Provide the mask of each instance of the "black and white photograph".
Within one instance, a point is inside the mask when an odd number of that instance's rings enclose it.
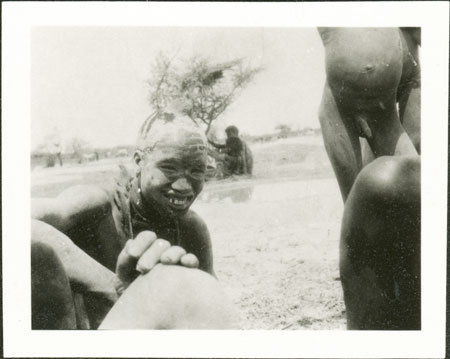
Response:
[[[5,356],[174,357],[445,357],[445,328],[448,89],[448,3],[339,3],[282,4],[196,3],[57,3],[2,4],[5,16],[2,34],[3,144],[3,283]]]

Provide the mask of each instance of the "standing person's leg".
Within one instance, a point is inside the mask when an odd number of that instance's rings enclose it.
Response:
[[[411,140],[418,153],[420,153],[421,133],[420,112],[421,114],[421,91],[420,86],[410,90],[410,92],[402,96],[399,104],[400,108],[400,112],[402,124]],[[404,102],[402,101],[404,98]]]
[[[319,111],[319,116],[325,148],[331,163],[338,182],[343,200],[345,201],[358,174],[362,167],[362,159],[361,150],[359,142],[358,133],[348,120],[344,120],[337,106],[335,98],[327,82],[325,86]]]
[[[406,63],[403,75],[403,84],[398,90],[398,96],[400,120],[407,133],[415,147],[418,153],[420,153],[421,129],[421,71],[419,55],[419,46],[421,42],[420,28],[402,28],[402,45],[404,57]]]

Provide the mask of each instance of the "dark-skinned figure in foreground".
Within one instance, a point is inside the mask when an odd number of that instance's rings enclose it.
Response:
[[[54,199],[36,199],[32,203],[32,329],[218,329],[231,327],[233,318],[230,307],[215,277],[210,236],[206,224],[190,207],[203,188],[207,158],[206,139],[203,133],[188,120],[167,121],[169,114],[161,113],[147,120],[142,127],[134,159],[136,170],[131,176],[123,167],[119,180],[112,186],[76,186],[67,189]]]
[[[348,329],[393,330],[421,330],[420,262],[421,197],[420,192],[420,68],[419,58],[420,28],[318,28],[325,50],[326,81],[319,114],[325,146],[336,176],[345,205],[340,238],[340,276],[344,292]]]

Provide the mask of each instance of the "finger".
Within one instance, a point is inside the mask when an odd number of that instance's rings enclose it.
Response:
[[[152,232],[146,231],[137,236],[136,239],[127,241],[117,260],[116,273],[117,277],[122,281],[127,282],[133,280],[136,275],[136,264],[138,260],[142,255],[152,244],[156,239],[156,235]]]
[[[199,266],[199,261],[197,257],[193,254],[192,253],[188,253],[182,257],[180,261],[183,266],[191,268],[198,268]]]
[[[171,245],[167,240],[161,239],[157,239],[138,260],[136,268],[137,271],[143,274],[151,270],[160,260],[161,256]]]
[[[166,264],[175,264],[179,263],[182,256],[186,255],[186,252],[182,247],[178,246],[172,246],[163,253],[160,258],[161,263]]]
[[[125,246],[120,253],[117,260],[116,269],[116,275],[120,281],[125,282],[131,281],[133,276],[134,268],[133,264],[138,260],[130,256],[128,252],[128,248],[133,240],[128,240],[125,245]]]
[[[136,237],[132,242],[128,249],[128,253],[133,257],[137,259],[141,257],[146,250],[156,241],[157,237],[155,233],[150,231],[144,231],[140,233],[136,236]]]

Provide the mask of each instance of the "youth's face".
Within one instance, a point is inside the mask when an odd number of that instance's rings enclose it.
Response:
[[[144,152],[141,156],[142,157],[138,164],[141,171],[141,193],[147,203],[154,209],[163,214],[175,216],[180,216],[186,213],[202,189],[204,184],[206,169],[207,157],[204,143],[197,141],[191,139],[187,141],[178,142],[172,141],[167,142],[148,153]]]

